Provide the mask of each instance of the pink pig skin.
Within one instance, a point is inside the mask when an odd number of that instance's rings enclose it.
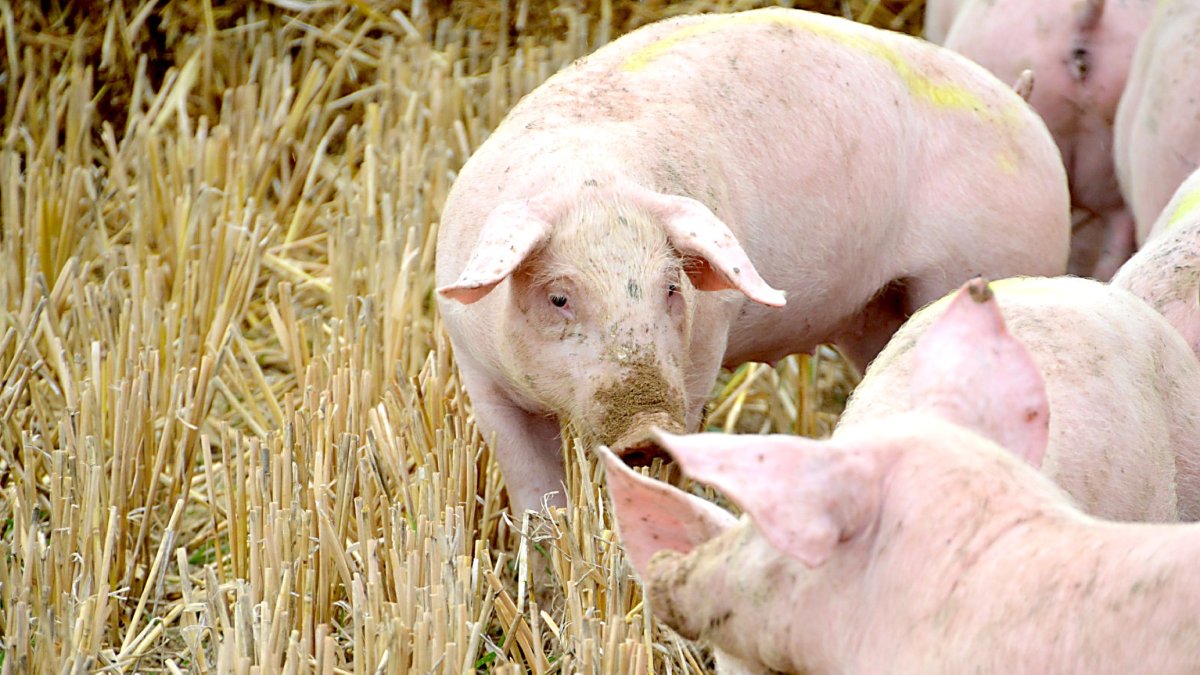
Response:
[[[713,515],[693,512],[699,499],[632,472],[610,453],[606,454],[615,518],[623,544],[640,552],[631,559],[655,616],[687,638],[712,644],[720,673],[890,674],[1055,673],[1183,675],[1200,671],[1200,524],[1115,524],[1082,514],[1050,479],[987,439],[928,411],[912,411],[865,423],[832,440],[713,434],[662,437],[662,441],[690,477],[716,485],[748,514],[712,537]],[[834,523],[833,535],[820,544],[778,530],[777,523]],[[673,538],[670,547],[658,546],[659,524],[668,521],[708,524],[685,531],[700,534],[685,544]],[[774,490],[789,497],[771,502],[754,498],[758,493]],[[742,467],[738,479],[721,478],[723,469]]]
[[[1117,520],[1162,521],[1200,519],[1200,364],[1177,332],[1155,311],[1127,291],[1084,278],[1012,278],[991,284],[1009,331],[1026,347],[1044,380],[1049,403],[1049,440],[1042,461],[1033,463],[1069,493],[1079,507],[1095,516]],[[871,366],[849,400],[834,436],[867,422],[921,405],[925,394],[909,390],[913,371],[921,366],[914,347],[940,318],[947,303],[939,302],[912,316]],[[971,384],[952,368],[943,368],[945,385],[958,388],[963,397],[970,396]],[[980,382],[995,375],[985,373]]]
[[[909,383],[914,408],[841,427],[828,442],[787,436],[655,435],[687,476],[720,489],[746,513],[739,523],[704,501],[632,471],[606,449],[601,449],[618,532],[656,616],[687,638],[711,641],[723,673],[1114,673],[1191,673],[1200,670],[1200,525],[1120,525],[1080,513],[1068,495],[1035,468],[1046,457],[1051,397],[1034,355],[1007,328],[994,292],[976,279],[937,307],[940,314],[910,349],[914,363]],[[1089,458],[1127,468],[1121,456]]]
[[[863,365],[873,357],[907,314],[974,275],[1062,274],[1069,246],[1069,200],[1062,164],[1044,124],[1008,86],[960,56],[906,36],[802,11],[774,9],[723,15],[678,17],[633,32],[569,66],[524,98],[460,171],[443,210],[436,259],[439,307],[481,430],[490,436],[515,510],[535,508],[547,492],[562,491],[558,425],[567,422],[585,437],[620,448],[655,422],[680,431],[696,428],[719,367],[754,360],[770,361],[832,340]]]
[[[932,21],[925,35],[983,65],[1005,82],[1016,82],[1023,70],[1032,69],[1035,81],[1029,103],[1041,114],[1059,147],[1071,186],[1072,202],[1081,214],[1072,243],[1071,273],[1107,280],[1134,251],[1134,222],[1122,198],[1113,163],[1113,123],[1139,36],[1150,20],[1155,2],[1148,0],[928,0],[927,15]]]
[[[1152,226],[1176,189],[1200,164],[1200,38],[1200,3],[1193,0],[1163,0],[1158,6],[1151,23],[1138,44],[1127,87],[1117,110],[1114,153],[1121,189],[1135,216],[1139,245],[1150,236]]]
[[[924,37],[928,40],[937,44],[944,44],[947,35],[957,15],[963,6],[971,0],[926,0],[924,20]]]
[[[1162,314],[1190,345],[1194,353],[1200,359],[1200,170],[1196,170],[1179,188],[1153,226],[1151,237],[1114,277],[1111,284],[1128,290]]]

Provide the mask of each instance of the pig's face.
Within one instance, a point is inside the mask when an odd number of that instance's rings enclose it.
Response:
[[[881,482],[895,452],[893,443],[833,444],[795,437],[712,434],[681,436],[659,434],[655,437],[689,476],[718,487],[747,511],[740,522],[705,501],[633,472],[607,452],[607,478],[618,528],[630,560],[642,579],[655,616],[686,638],[714,644],[721,673],[804,672],[824,663],[820,643],[830,635],[818,626],[829,622],[854,601],[846,596],[872,552],[883,507]]]
[[[503,309],[500,340],[502,361],[509,378],[522,389],[522,394],[562,415],[580,435],[623,450],[648,436],[649,428],[656,424],[670,430],[684,431],[689,403],[686,399],[684,375],[691,357],[691,329],[697,292],[683,269],[687,262],[670,244],[660,225],[648,214],[636,208],[615,207],[610,203],[596,203],[570,211],[557,225],[544,248],[515,271],[510,286],[511,300]]]
[[[438,290],[444,296],[470,305],[499,287],[502,300],[488,309],[497,313],[499,363],[515,399],[532,408],[553,413],[584,437],[626,451],[649,449],[648,432],[653,425],[680,431],[695,423],[701,400],[723,353],[725,326],[694,327],[698,305],[709,291],[736,290],[755,301],[777,307],[784,303],[783,294],[763,282],[730,229],[696,200],[652,192],[628,182],[603,186],[587,184],[572,193],[553,192],[499,206],[489,215],[465,268],[456,282]]]

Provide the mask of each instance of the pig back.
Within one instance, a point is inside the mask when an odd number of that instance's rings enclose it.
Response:
[[[729,226],[764,277],[793,294],[783,310],[746,306],[733,327],[748,342],[760,338],[769,344],[744,345],[743,353],[794,352],[823,340],[882,287],[898,278],[932,277],[939,294],[972,275],[1055,274],[1065,269],[1069,230],[1065,173],[1042,121],[1007,86],[961,56],[913,38],[807,12],[777,9],[721,15],[679,17],[635,31],[572,64],[525,97],[464,167],[446,204],[439,241],[439,281],[454,278],[475,235],[471,231],[497,203],[621,175],[655,191],[699,199]]]
[[[1200,456],[1200,366],[1181,337],[1157,313],[1128,292],[1085,279],[1066,277],[1051,279],[1010,279],[992,284],[1009,331],[1026,346],[1043,377],[1050,408],[1049,442],[1041,469],[1068,492],[1079,507],[1095,516],[1117,520],[1190,520],[1200,516],[1196,458]],[[908,384],[913,368],[913,349],[920,336],[946,307],[941,301],[922,310],[900,329],[869,370],[851,397],[837,430],[921,405],[909,396]]]
[[[1200,4],[1189,0],[1164,0],[1159,3],[1151,22],[1138,43],[1126,88],[1117,110],[1114,133],[1114,157],[1121,190],[1135,217],[1139,244],[1147,239],[1158,216],[1178,187],[1200,163],[1200,76]]]

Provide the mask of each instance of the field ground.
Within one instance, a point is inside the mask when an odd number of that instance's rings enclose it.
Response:
[[[730,11],[764,3],[579,0],[548,10],[549,2],[387,2],[380,0],[116,0],[112,2],[0,2],[0,116],[0,604],[2,673],[161,672],[703,672],[708,656],[653,622],[613,535],[598,471],[586,447],[567,448],[572,508],[542,522],[511,523],[501,478],[474,426],[432,303],[433,252],[439,209],[458,168],[516,100],[564,64],[638,24],[685,11]],[[851,384],[841,361],[827,356],[789,359],[774,369],[752,364],[722,377],[708,425],[729,430],[827,434]],[[922,2],[820,2],[821,8],[913,32]],[[539,607],[527,581],[537,564],[548,564],[556,601]]]

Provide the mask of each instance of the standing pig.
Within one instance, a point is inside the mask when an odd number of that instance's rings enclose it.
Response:
[[[912,385],[919,408],[862,423],[824,442],[789,436],[661,435],[657,438],[690,477],[720,489],[746,513],[740,521],[708,502],[631,471],[613,455],[602,449],[617,529],[655,615],[686,638],[711,642],[722,673],[803,673],[808,675],[1008,673],[1179,674],[1200,672],[1200,525],[1112,524],[1081,513],[1062,490],[1028,464],[1045,450],[1047,399],[1029,355],[1005,332],[994,303],[983,293],[961,294],[946,312],[955,319],[930,331],[917,349],[938,358],[914,373]],[[967,376],[956,383],[942,378],[948,368],[957,368]],[[1024,457],[1020,459],[992,440],[997,438]]]
[[[1135,256],[1124,265],[1113,279],[1112,284],[1130,291],[1164,316],[1189,344],[1196,355],[1200,359],[1200,169],[1181,185],[1152,228],[1152,235]]]
[[[577,61],[524,98],[460,171],[443,210],[436,259],[439,306],[482,432],[491,436],[514,510],[537,508],[546,494],[561,490],[560,422],[590,441],[636,451],[653,423],[679,431],[696,428],[720,366],[777,358],[832,340],[862,365],[875,355],[907,314],[975,274],[1060,274],[1065,268],[1069,235],[1069,201],[1061,163],[1043,123],[1009,87],[962,57],[910,37],[799,10],[772,9],[735,14],[678,17],[636,31]]]
[[[1044,380],[1049,403],[1049,443],[1043,457],[1033,463],[1069,493],[1080,508],[1096,516],[1118,520],[1160,521],[1200,519],[1200,474],[1195,463],[1200,457],[1200,364],[1176,331],[1145,303],[1124,290],[1085,278],[1013,278],[991,284],[1008,329],[1027,349]],[[836,437],[868,421],[920,406],[923,395],[907,386],[915,369],[954,388],[964,377],[964,367],[954,361],[934,360],[923,365],[915,346],[936,327],[955,324],[945,302],[939,302],[915,314],[874,362],[851,397],[834,433]],[[973,370],[981,382],[961,387],[964,392],[985,384],[992,373]]]
[[[1137,222],[1137,239],[1140,245],[1150,236],[1152,226],[1178,186],[1200,165],[1200,38],[1200,0],[1162,0],[1138,45],[1128,84],[1117,111],[1114,152],[1121,188]]]
[[[973,59],[1007,82],[1016,82],[1023,71],[1032,70],[1035,81],[1029,102],[1042,116],[1057,143],[1070,181],[1072,201],[1082,216],[1072,241],[1071,272],[1107,280],[1134,251],[1134,223],[1121,195],[1113,165],[1113,123],[1139,36],[1149,21],[1155,5],[1152,0],[928,0],[926,36]]]

